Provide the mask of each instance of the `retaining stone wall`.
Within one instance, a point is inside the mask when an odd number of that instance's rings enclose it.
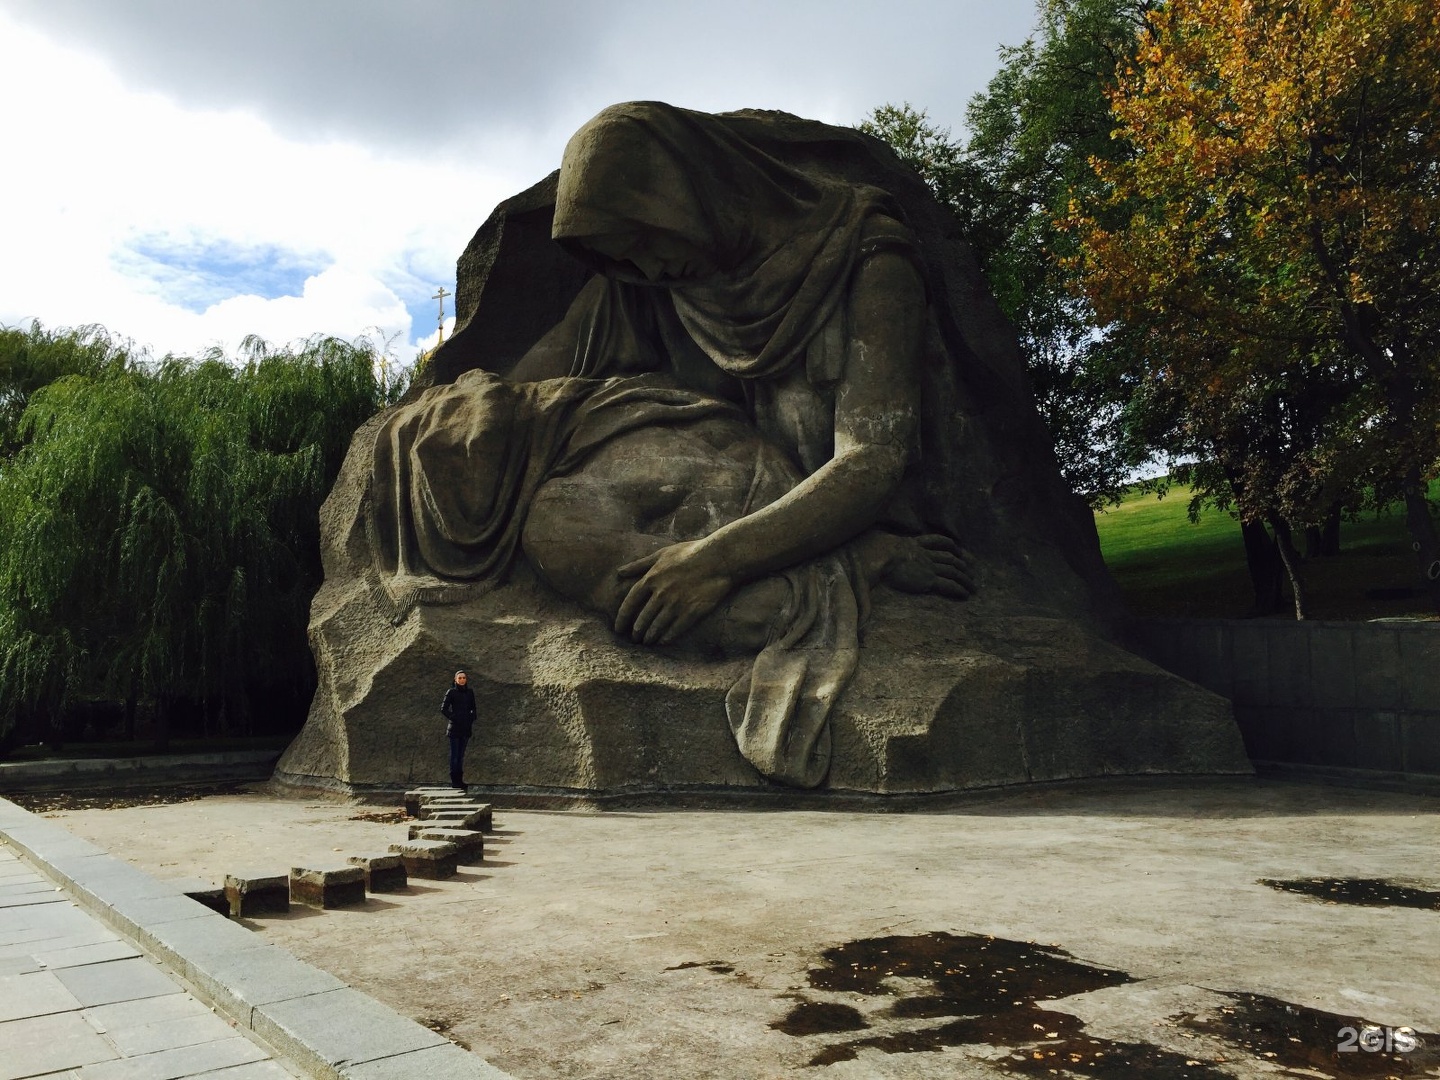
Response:
[[[1246,747],[1256,765],[1274,771],[1331,772],[1440,788],[1440,623],[1400,621],[1352,622],[1301,622],[1278,620],[1137,619],[1127,636],[1130,648],[1166,669],[1231,699]]]

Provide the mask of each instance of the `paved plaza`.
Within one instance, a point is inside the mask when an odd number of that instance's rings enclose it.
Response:
[[[273,1061],[268,1053],[184,990],[171,975],[83,911],[26,862],[0,848],[0,1080],[47,1076],[56,1080],[147,1080],[151,1078],[203,1077],[212,1080],[290,1080],[295,1074]]]
[[[1398,904],[1435,888],[1440,801],[1424,796],[1267,781],[1209,783],[1117,782],[980,794],[945,807],[912,812],[675,810],[581,812],[497,811],[483,862],[354,907],[245,920],[247,927],[522,1079],[715,1077],[916,1078],[1057,1075],[1101,1077],[1440,1076],[1434,1042],[1405,1053],[1406,1031],[1440,1032],[1440,911]],[[386,847],[406,829],[382,808],[256,792],[167,805],[54,813],[53,821],[157,876],[219,878],[238,867],[280,867]],[[1357,878],[1381,883],[1375,907],[1316,898],[1262,883]]]

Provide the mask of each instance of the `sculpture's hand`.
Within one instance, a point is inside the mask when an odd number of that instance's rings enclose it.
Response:
[[[883,580],[896,589],[912,593],[933,593],[963,600],[974,594],[977,588],[977,577],[972,558],[949,538],[941,535],[923,535],[918,537],[895,537],[897,542],[882,573]]]
[[[668,644],[683,634],[714,609],[731,591],[735,584],[731,576],[717,568],[700,541],[686,541],[667,546],[621,567],[617,572],[621,578],[638,578],[621,603],[615,622],[615,632],[645,645]]]

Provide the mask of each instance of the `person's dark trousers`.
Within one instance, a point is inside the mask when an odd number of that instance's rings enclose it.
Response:
[[[451,782],[454,786],[461,787],[465,786],[463,775],[464,768],[463,764],[466,747],[469,740],[469,735],[451,734],[449,738],[450,746],[450,774]]]

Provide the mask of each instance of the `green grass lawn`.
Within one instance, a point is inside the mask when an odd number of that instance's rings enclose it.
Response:
[[[1095,514],[1102,553],[1135,615],[1240,618],[1250,613],[1253,600],[1238,523],[1227,514],[1207,509],[1194,524],[1186,515],[1191,489],[1175,486],[1163,500],[1151,495],[1129,494],[1119,506]],[[1304,572],[1310,596],[1311,619],[1361,619],[1402,616],[1434,617],[1423,593],[1402,512],[1396,506],[1389,513],[1342,524],[1340,556],[1304,561]],[[1376,590],[1390,593],[1389,598],[1376,598]],[[1394,595],[1413,589],[1413,596]],[[1282,617],[1293,616],[1291,608]]]

